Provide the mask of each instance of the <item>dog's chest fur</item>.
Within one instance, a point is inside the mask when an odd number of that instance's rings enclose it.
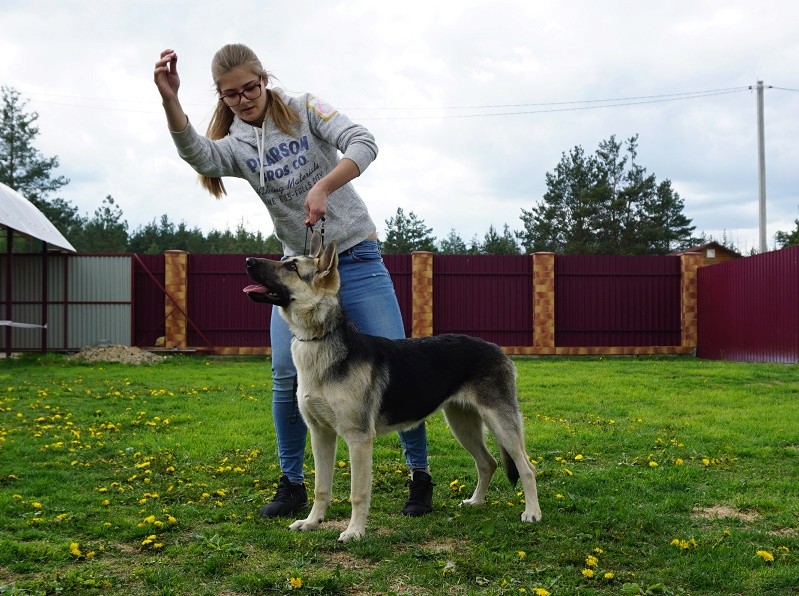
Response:
[[[373,377],[371,367],[366,365],[358,366],[348,366],[346,375],[337,375],[332,371],[341,365],[342,355],[330,342],[324,340],[312,341],[300,341],[295,339],[292,343],[292,356],[297,370],[298,388],[298,403],[303,416],[314,423],[335,430],[340,434],[352,431],[374,433],[368,412],[374,404],[370,404],[366,396]]]

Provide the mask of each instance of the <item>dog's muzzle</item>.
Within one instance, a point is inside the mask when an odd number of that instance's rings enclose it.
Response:
[[[253,301],[271,304],[278,304],[280,301],[280,296],[264,284],[256,283],[258,284],[249,285],[243,288],[243,292]],[[263,265],[260,259],[252,257],[246,257],[246,267],[248,275],[256,282],[261,281],[262,277],[259,272]]]

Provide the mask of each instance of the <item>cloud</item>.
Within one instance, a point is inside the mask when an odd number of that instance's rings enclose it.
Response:
[[[38,149],[60,159],[59,173],[72,180],[61,194],[90,214],[108,194],[114,196],[133,229],[165,214],[206,230],[244,223],[253,230],[272,232],[267,212],[246,184],[229,181],[230,197],[216,202],[197,185],[195,173],[176,157],[152,79],[152,67],[160,51],[168,47],[178,50],[182,102],[196,128],[204,130],[215,100],[209,73],[210,58],[222,44],[238,40],[252,46],[287,89],[317,93],[375,132],[381,156],[356,183],[380,230],[399,206],[418,215],[442,238],[454,227],[465,240],[485,233],[490,225],[520,228],[519,214],[545,193],[545,176],[574,145],[592,153],[611,134],[622,140],[638,133],[640,162],[660,180],[670,179],[685,202],[685,212],[699,229],[718,237],[733,229],[746,251],[757,240],[757,182],[755,94],[745,88],[761,80],[777,88],[765,90],[769,234],[793,228],[799,202],[799,122],[799,82],[795,73],[799,50],[794,23],[799,20],[799,5],[788,0],[764,2],[685,0],[644,5],[630,1],[523,2],[500,0],[489,5],[470,0],[446,4],[412,0],[402,3],[309,1],[296,11],[248,0],[231,5],[205,0],[174,3],[10,0],[0,6],[4,34],[0,40],[0,83],[18,89],[40,115]],[[659,95],[737,88],[735,93],[667,100]],[[633,105],[599,108],[598,99],[642,98]]]

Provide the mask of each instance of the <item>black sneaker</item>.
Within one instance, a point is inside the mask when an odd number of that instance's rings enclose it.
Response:
[[[260,517],[284,517],[291,516],[300,510],[308,507],[307,491],[304,483],[296,484],[292,484],[284,474],[279,481],[277,490],[271,502],[263,506],[259,512]]]
[[[431,513],[433,508],[432,504],[433,488],[434,484],[431,477],[428,473],[420,471],[414,471],[412,477],[407,482],[410,492],[409,497],[402,510],[401,514],[405,516],[416,517]]]

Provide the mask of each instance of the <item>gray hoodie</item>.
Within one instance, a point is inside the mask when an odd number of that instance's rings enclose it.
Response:
[[[190,123],[182,132],[171,133],[179,155],[200,174],[213,177],[239,177],[247,180],[269,210],[276,234],[286,255],[303,254],[306,234],[304,201],[307,193],[314,184],[332,170],[341,158],[339,153],[354,162],[362,173],[377,156],[377,146],[371,133],[361,125],[356,124],[315,96],[308,94],[293,96],[280,89],[272,89],[301,117],[293,135],[286,135],[277,128],[267,115],[262,128],[254,127],[235,117],[228,135],[222,139],[213,141],[199,134]],[[325,240],[337,242],[339,251],[345,251],[374,233],[376,229],[365,204],[350,183],[329,195],[325,220]]]

